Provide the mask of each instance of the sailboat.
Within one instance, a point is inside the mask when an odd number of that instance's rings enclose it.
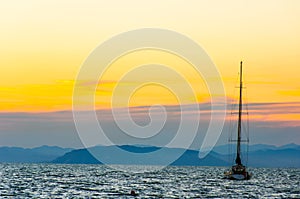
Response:
[[[249,180],[252,176],[252,174],[247,171],[246,166],[245,167],[242,163],[241,154],[241,144],[242,138],[241,140],[242,126],[242,111],[243,107],[242,94],[243,85],[242,76],[242,62],[241,60],[240,67],[240,78],[239,93],[238,120],[237,134],[236,147],[236,152],[235,165],[233,165],[229,171],[224,172],[225,178],[233,180]]]

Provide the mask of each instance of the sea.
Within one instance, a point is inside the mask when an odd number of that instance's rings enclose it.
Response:
[[[254,174],[252,180],[242,181],[234,181],[223,179],[223,173],[229,168],[223,167],[218,167],[170,166],[163,168],[151,166],[132,166],[132,171],[139,167],[150,168],[149,172],[134,173],[123,171],[104,165],[84,165],[50,164],[0,164],[0,198],[300,198],[300,168],[249,168],[249,171]]]

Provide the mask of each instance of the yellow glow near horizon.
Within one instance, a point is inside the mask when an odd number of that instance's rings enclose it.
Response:
[[[149,2],[134,0],[129,2],[113,0],[109,1],[60,1],[56,0],[36,1],[23,1],[13,0],[0,3],[0,25],[1,29],[0,46],[0,111],[22,111],[31,112],[68,110],[72,109],[72,92],[77,73],[82,63],[97,45],[115,35],[129,30],[147,27],[170,29],[186,35],[204,47],[219,69],[223,79],[228,97],[232,97],[239,66],[239,61],[244,60],[245,81],[247,85],[249,102],[287,102],[300,101],[300,88],[299,84],[300,70],[300,22],[300,1],[290,0],[242,1],[238,0],[226,1],[175,1],[171,0],[161,1],[156,0]],[[153,101],[153,87],[149,87],[136,94],[130,103],[131,106],[141,105],[139,98],[149,94],[148,100],[143,100],[142,106]],[[173,65],[183,73],[188,73],[182,65],[175,66],[177,62],[171,62],[172,58],[165,54],[153,55],[148,58],[157,58],[160,62]],[[200,85],[199,89],[194,81],[193,86],[197,91],[197,102],[207,99],[207,93]],[[146,56],[135,57],[134,62],[126,60],[129,68],[135,64],[149,63]],[[166,95],[154,103],[172,104],[176,103],[166,90]],[[119,69],[112,72],[106,79],[113,81],[122,73]],[[102,105],[108,107],[109,94],[105,93],[106,98]],[[186,76],[192,83],[194,78],[191,70]],[[188,95],[186,102],[190,100]]]
[[[143,50],[135,51],[118,58],[117,60],[110,65],[101,78],[96,96],[96,102],[99,108],[103,107],[103,102],[111,105],[108,107],[141,106],[145,106],[155,104],[160,104],[171,105],[180,103],[181,104],[190,104],[203,102],[205,100],[209,101],[210,94],[206,88],[205,82],[192,65],[191,65],[182,58],[171,53],[155,49],[151,50]],[[113,97],[113,91],[114,95],[120,99],[116,104],[110,104]],[[126,91],[132,86],[137,89],[136,92],[133,91],[125,95]],[[120,90],[114,90],[119,84]],[[171,91],[175,86],[178,91]],[[186,87],[184,83],[188,83],[188,87]],[[124,77],[128,80],[123,81]],[[124,102],[121,98],[125,98]],[[150,67],[152,69],[146,69]]]

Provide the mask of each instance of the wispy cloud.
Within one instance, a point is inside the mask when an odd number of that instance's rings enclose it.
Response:
[[[61,111],[57,112],[32,113],[20,112],[4,112],[0,113],[0,133],[1,139],[0,144],[5,145],[18,145],[23,146],[47,144],[54,145],[70,146],[70,142],[74,145],[79,146],[80,144],[73,119],[72,111]],[[277,144],[282,144],[280,137],[287,142],[296,142],[300,143],[299,136],[296,132],[300,132],[300,102],[290,102],[288,103],[253,103],[249,104],[249,108],[251,129],[253,129],[253,137],[260,137],[266,133],[271,134],[276,131],[276,140]],[[200,126],[198,134],[202,137],[209,123],[209,119],[211,115],[211,104],[209,102],[200,104],[188,104],[180,106],[176,105],[169,105],[165,107],[167,118],[166,126],[161,133],[167,135],[160,140],[154,139],[150,140],[148,144],[163,143],[167,142],[176,130],[179,124],[181,115],[185,114],[190,121],[195,122],[196,115],[200,114],[199,122]],[[122,136],[120,130],[115,124],[111,109],[98,109],[96,112],[100,122],[111,134],[113,138],[119,143],[129,143],[137,141],[137,140]],[[147,125],[150,121],[150,112],[153,119],[162,114],[163,109],[160,107],[139,106],[129,108],[130,116],[138,125]],[[90,123],[87,111],[81,111],[83,121],[89,129]],[[116,113],[121,119],[126,117],[127,109],[123,108],[117,108]],[[267,143],[271,142],[266,135],[261,141]],[[215,106],[215,114],[221,111],[221,106]],[[290,137],[289,139],[286,138],[287,132]],[[200,111],[196,110],[199,105]],[[201,144],[201,139],[197,141]],[[228,118],[230,110],[228,110]]]

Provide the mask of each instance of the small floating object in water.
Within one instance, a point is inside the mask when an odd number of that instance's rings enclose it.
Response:
[[[133,190],[131,190],[130,195],[133,196],[137,196],[138,194]]]

